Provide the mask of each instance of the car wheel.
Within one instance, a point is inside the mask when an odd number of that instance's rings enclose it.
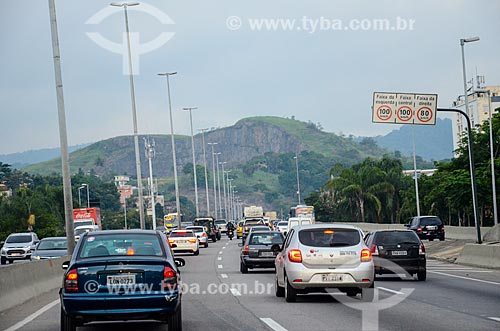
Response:
[[[198,256],[199,254],[199,249],[197,250],[193,253],[194,256]]]
[[[167,319],[168,327],[168,331],[182,331],[182,310],[181,305],[180,303],[177,309],[174,314],[169,315]]]
[[[426,279],[426,270],[422,270],[424,271],[420,271],[417,273],[417,277],[418,281],[425,281]]]
[[[360,291],[356,288],[350,288],[345,291],[347,292],[345,292],[348,297],[353,297],[357,296],[357,295],[359,292]]]
[[[76,324],[74,319],[69,316],[68,317],[62,308],[61,307],[60,320],[60,330],[63,331],[76,331]]]
[[[247,274],[248,272],[248,267],[242,262],[240,262],[240,272],[244,274]]]
[[[443,235],[439,237],[440,242],[441,241],[445,241],[445,239],[444,235]]]
[[[5,257],[1,257],[1,264],[4,265],[5,265],[7,261]]]
[[[205,246],[203,247],[208,248],[208,242],[203,245]]]
[[[285,274],[285,290],[284,288],[285,294],[284,292],[286,302],[295,302],[296,300],[297,293],[295,289],[291,286],[288,280],[288,278]]]
[[[8,260],[9,264],[13,264],[14,262],[14,260],[10,259]]]
[[[275,293],[276,297],[284,297],[285,295],[285,288],[279,286],[278,280],[278,276],[276,273],[275,282]]]
[[[429,241],[433,241],[435,239],[431,237],[430,236]]]

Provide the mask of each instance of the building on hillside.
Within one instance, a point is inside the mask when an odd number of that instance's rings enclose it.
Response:
[[[477,88],[472,88],[468,95],[469,109],[469,114],[472,126],[482,125],[482,123],[489,120],[490,105],[492,114],[500,107],[500,86],[486,86],[482,87],[478,84]],[[458,144],[465,133],[467,129],[467,123],[461,114],[456,114],[456,115],[453,127],[453,140],[454,150],[458,149]],[[465,112],[465,100],[463,95],[461,95],[452,103],[452,108],[459,109]]]
[[[8,188],[5,184],[0,184],[0,197],[11,197],[12,195],[12,189]]]
[[[434,175],[434,173],[438,170],[436,169],[421,169],[423,170],[417,169],[417,176],[419,179],[422,175],[429,176],[427,177]],[[404,170],[403,173],[403,175],[407,176],[411,176],[414,177],[415,170]]]

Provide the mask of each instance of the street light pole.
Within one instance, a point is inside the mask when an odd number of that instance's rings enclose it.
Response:
[[[498,225],[497,199],[496,198],[496,186],[495,163],[494,154],[493,137],[492,118],[491,97],[491,93],[489,89],[487,92],[488,96],[489,118],[489,127],[490,149],[490,156],[492,184],[493,211],[494,219],[494,225]]]
[[[180,202],[180,198],[178,180],[177,169],[176,154],[174,134],[174,128],[172,111],[171,98],[169,80],[169,76],[177,74],[177,72],[166,72],[162,73],[158,73],[159,76],[165,76],[167,83],[167,89],[169,109],[170,124],[171,138],[171,144],[173,163],[173,168],[175,188],[176,207],[176,211],[179,218],[181,217]]]
[[[197,177],[196,168],[195,151],[194,138],[193,127],[192,114],[192,110],[194,110],[199,109],[196,107],[187,107],[183,108],[184,111],[188,111],[190,116],[191,135],[192,149],[192,156],[194,177],[195,199],[196,213],[196,217],[199,217],[199,205],[198,198]]]
[[[152,159],[153,159],[155,155],[155,151],[154,147],[155,145],[154,140],[150,143],[149,139],[145,140],[146,156],[148,159],[149,168],[150,180],[150,194],[152,210],[152,224],[153,230],[156,230],[156,221],[155,198],[154,183],[153,176]]]
[[[301,202],[300,187],[299,173],[298,162],[298,154],[296,153],[295,157],[294,157],[296,165],[296,169],[297,185],[298,205],[299,204],[300,206]]]
[[[79,187],[78,190],[79,206],[80,209],[81,207],[81,189],[85,188],[85,185],[84,187],[83,185]]]
[[[227,215],[228,217],[227,210],[227,201],[226,186],[227,186],[226,184],[227,182],[225,178],[226,178],[226,172],[224,168],[224,164],[227,162],[220,162],[219,164],[221,165],[222,171],[223,192],[224,202],[224,217],[227,221]]]
[[[465,43],[475,42],[480,40],[479,36],[470,38],[460,39],[461,50],[462,58],[463,78],[464,94],[466,114],[470,118],[468,97],[466,75],[466,71],[465,58],[464,47]],[[472,150],[473,143],[470,133],[468,136],[469,142],[469,146],[468,150],[469,156],[469,164],[471,175],[471,181],[474,186],[474,168]],[[479,220],[478,218],[477,205],[476,196],[477,195],[473,194],[473,208],[475,223],[477,227]],[[478,239],[480,244],[481,238]],[[475,124],[471,123],[471,127]]]
[[[222,205],[220,187],[220,180],[219,161],[219,155],[223,154],[220,152],[217,153],[215,153],[216,159],[217,165],[216,163],[217,169],[217,174],[218,190],[219,208],[219,214],[222,218]]]
[[[132,62],[131,54],[130,37],[128,18],[127,7],[139,5],[139,2],[135,2],[125,3],[127,2],[119,3],[114,2],[110,4],[111,6],[122,7],[124,8],[128,52],[129,68],[130,88],[133,118],[134,142],[135,153],[138,194],[138,199],[140,219],[140,225],[141,229],[145,229],[144,205],[143,198],[143,191],[141,169],[141,163],[139,145],[137,119],[134,85]]]
[[[90,202],[89,189],[89,185],[87,184],[85,184],[87,192],[87,208],[90,208]]]
[[[214,213],[216,220],[218,217],[217,206],[217,191],[216,178],[215,161],[215,157],[214,146],[218,144],[218,143],[214,142],[216,143],[209,143],[207,144],[211,146],[212,156],[212,164],[213,178],[214,198]]]
[[[208,215],[209,217],[210,211],[209,195],[208,186],[207,165],[206,156],[205,134],[205,132],[209,129],[201,129],[202,135],[203,154],[204,168],[205,183],[206,195],[207,217]]]

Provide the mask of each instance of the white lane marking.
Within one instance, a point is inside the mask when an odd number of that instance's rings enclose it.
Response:
[[[235,296],[241,296],[241,294],[237,289],[233,288],[230,289],[230,290],[234,297]]]
[[[222,248],[222,249],[226,249],[226,246],[225,246],[223,247]]]
[[[500,318],[498,317],[488,317],[488,319],[495,320],[493,321],[500,322]]]
[[[377,289],[388,292],[395,294],[404,295],[404,294],[405,293],[401,292],[394,290],[382,287],[376,287]]]
[[[433,271],[428,271],[428,272],[441,275],[457,278],[474,281],[489,284],[496,285],[500,285],[500,283],[491,281],[481,280],[473,278],[461,276],[449,274],[443,272]]]
[[[283,327],[271,318],[260,318],[260,320],[273,330],[278,331],[289,331]]]
[[[222,269],[223,267],[223,265],[218,265],[218,269]]]
[[[14,331],[19,329],[32,321],[41,315],[55,306],[60,303],[59,299],[56,300],[46,305],[34,313],[30,315],[23,320],[17,323],[4,331]]]
[[[221,274],[221,278],[226,279],[228,278],[228,275],[226,274]]]
[[[220,255],[224,253],[221,251],[220,250],[218,254],[220,254]]]
[[[221,261],[222,259],[222,257],[218,257],[218,261]]]
[[[432,271],[447,272],[453,271],[455,272],[459,272],[476,273],[490,273],[493,271],[487,270],[478,270],[456,269],[428,269],[428,271]]]

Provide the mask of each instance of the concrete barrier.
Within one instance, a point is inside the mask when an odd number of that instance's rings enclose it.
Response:
[[[60,287],[62,283],[62,278],[64,271],[61,266],[64,261],[68,261],[71,257],[64,257],[55,259],[35,261],[28,263],[20,263],[0,268],[0,312],[16,306],[25,302],[44,293]]]
[[[480,267],[495,268],[500,268],[500,245],[470,244],[466,244],[456,261],[456,263]]]

